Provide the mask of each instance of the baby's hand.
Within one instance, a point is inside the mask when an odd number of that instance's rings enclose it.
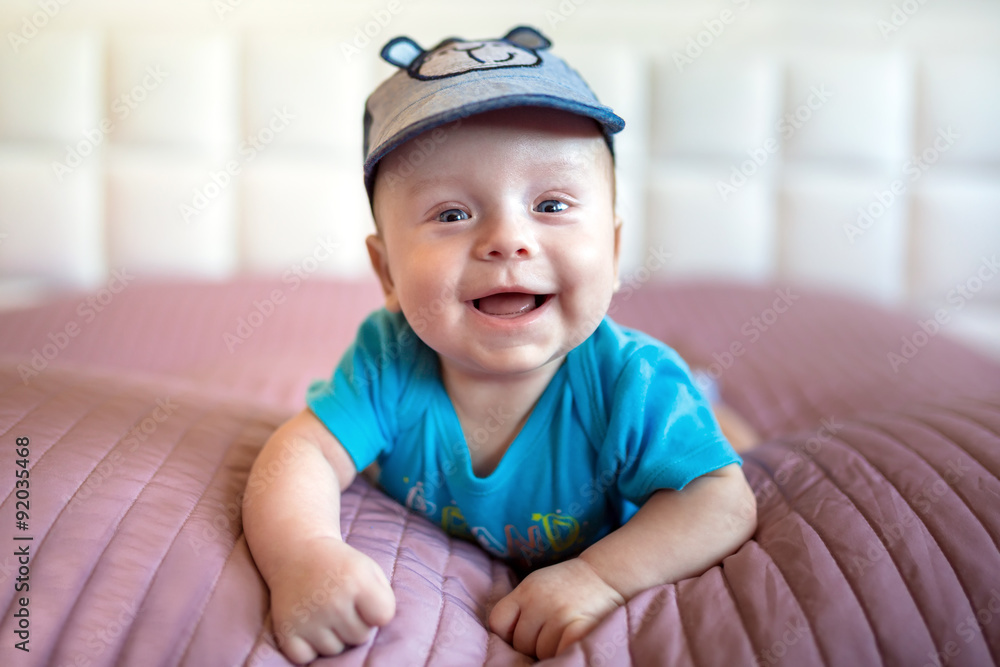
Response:
[[[395,613],[395,598],[388,581],[380,567],[368,556],[337,539],[325,538],[295,546],[298,555],[283,566],[270,581],[272,621],[278,644],[288,659],[297,663],[306,663],[321,655],[331,655],[341,653],[346,646],[365,643],[373,627],[387,624]]]
[[[498,602],[489,616],[490,628],[520,652],[543,659],[556,655],[575,641],[583,637],[609,613],[625,603],[625,598],[603,580],[586,561],[576,558],[531,573],[509,594]]]

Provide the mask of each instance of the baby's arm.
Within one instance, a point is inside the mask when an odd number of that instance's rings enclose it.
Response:
[[[395,613],[395,598],[383,572],[371,558],[343,542],[340,527],[340,493],[350,485],[356,474],[354,463],[338,441],[309,410],[305,410],[281,426],[267,442],[252,468],[243,502],[244,529],[252,555],[270,589],[272,620],[278,645],[290,660],[302,664],[319,656],[340,653],[346,645],[364,643],[372,627],[386,624]]]
[[[586,635],[604,616],[643,590],[700,574],[737,550],[753,533],[756,527],[755,498],[738,464],[731,464],[691,481],[682,491],[664,490],[656,492],[627,523],[588,548],[577,558],[537,570],[529,575],[492,610],[489,627],[520,651],[543,659],[557,654],[570,644]]]

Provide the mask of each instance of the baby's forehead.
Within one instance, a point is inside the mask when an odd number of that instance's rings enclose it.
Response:
[[[390,152],[384,159],[389,162],[402,160],[411,162],[415,165],[428,161],[435,152],[462,157],[480,152],[497,155],[493,148],[498,145],[512,146],[511,154],[522,151],[555,167],[576,168],[607,159],[613,161],[613,156],[599,125],[592,119],[563,111],[541,107],[516,107],[483,112],[423,132]]]
[[[481,156],[485,160],[507,152],[514,156],[529,155],[554,167],[577,168],[589,164],[613,160],[613,156],[596,122],[582,117],[552,118],[534,117],[530,114],[518,115],[504,109],[502,112],[482,114],[457,121],[423,132],[394,149],[383,158],[383,162],[390,163],[402,161],[410,163],[417,172],[443,154],[452,157]]]

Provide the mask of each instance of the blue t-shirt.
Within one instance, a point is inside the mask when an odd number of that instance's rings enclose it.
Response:
[[[656,489],[682,489],[689,481],[740,459],[720,431],[709,405],[695,386],[685,363],[671,348],[645,334],[619,326],[606,316],[589,339],[569,352],[495,470],[483,479],[474,475],[469,452],[512,415],[494,409],[472,433],[472,442],[467,443],[454,407],[441,382],[438,356],[415,335],[403,316],[381,309],[368,317],[329,381],[315,382],[308,390],[307,404],[345,448],[360,471],[376,460],[381,468],[379,483],[389,495],[456,535],[472,539],[488,551],[522,569],[535,567],[572,557],[629,519]]]

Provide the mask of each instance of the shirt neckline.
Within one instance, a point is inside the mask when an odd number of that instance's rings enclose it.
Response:
[[[504,453],[494,470],[484,477],[477,476],[473,471],[469,447],[453,404],[440,379],[437,383],[437,399],[440,403],[446,442],[458,443],[462,446],[445,447],[444,457],[452,463],[453,474],[448,475],[449,479],[469,492],[481,495],[503,487],[506,480],[516,473],[520,464],[532,450],[532,443],[538,441],[539,434],[550,422],[560,387],[564,386],[567,379],[568,354],[545,388],[522,427]]]

